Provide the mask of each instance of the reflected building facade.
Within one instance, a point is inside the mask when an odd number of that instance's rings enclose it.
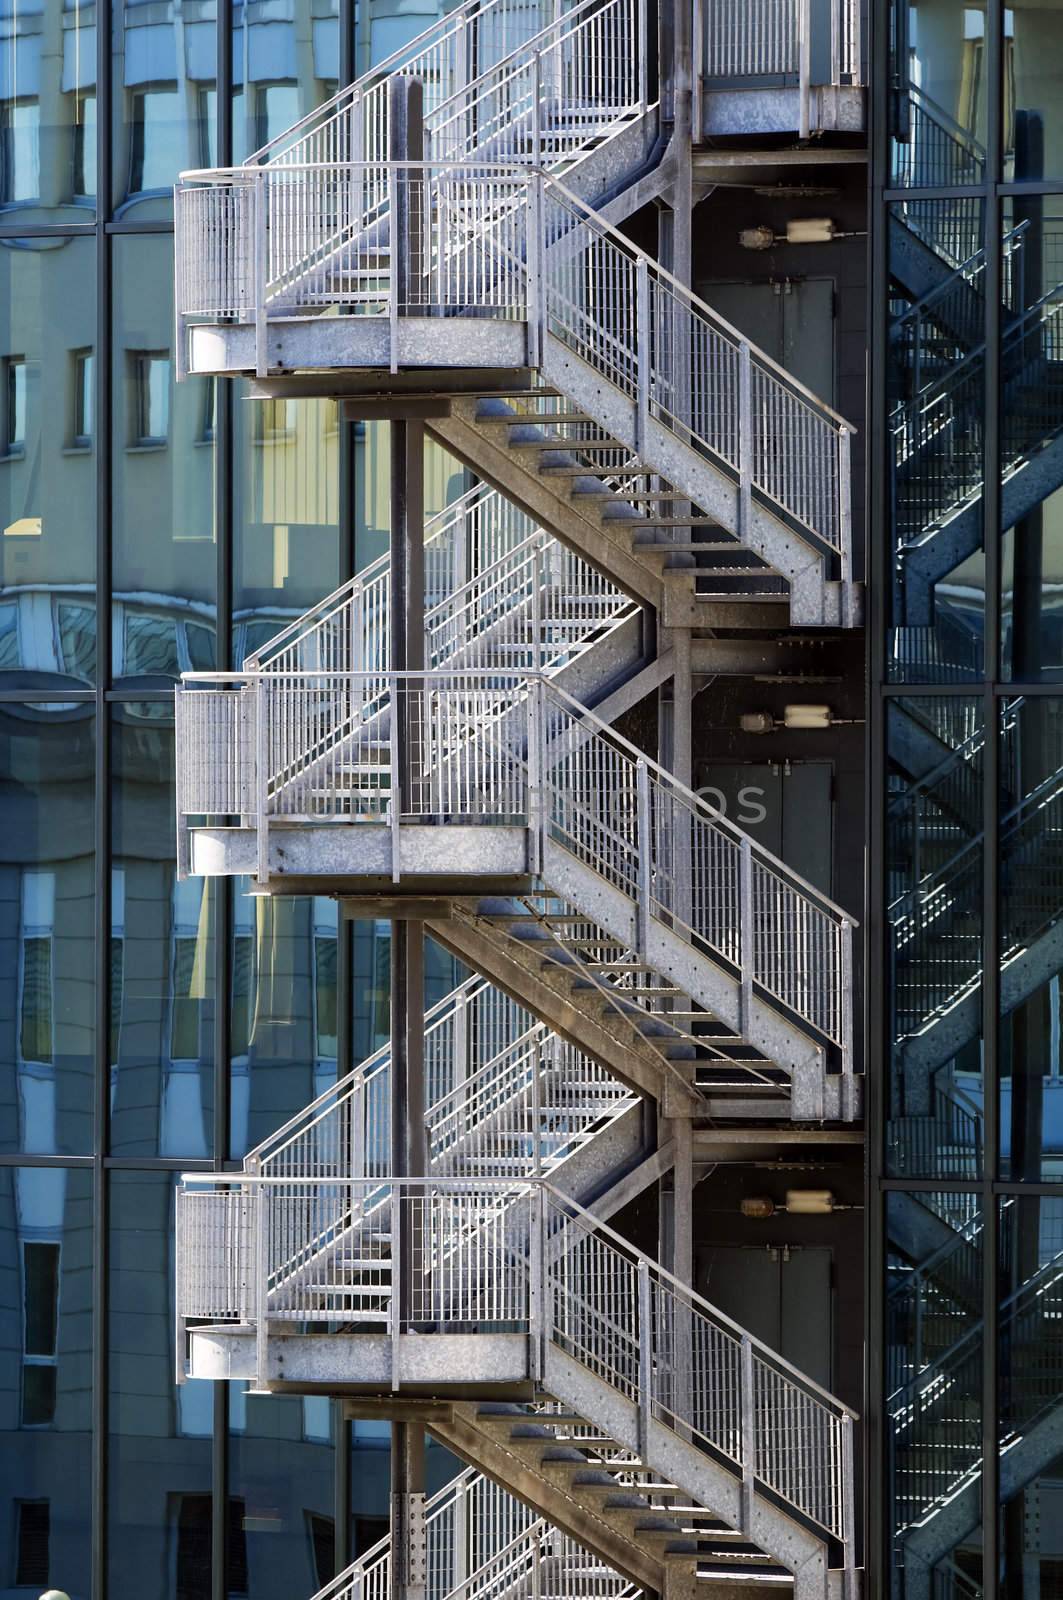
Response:
[[[879,410],[877,620],[874,642],[872,720],[879,820],[873,835],[883,1002],[871,1032],[881,1051],[872,1180],[873,1310],[873,1402],[878,1411],[880,1477],[871,1485],[885,1584],[895,1600],[996,1595],[1025,1600],[1057,1594],[1063,1571],[1063,1234],[1063,1080],[1061,1062],[1063,715],[1063,4],[973,5],[957,0],[894,0],[879,21],[874,395]]]
[[[95,4],[22,0],[0,6],[0,1105],[0,1598],[59,1588],[76,1600],[143,1593],[164,1600],[310,1595],[387,1526],[386,1428],[343,1420],[335,1403],[174,1381],[173,1192],[178,1172],[229,1166],[388,1036],[387,926],[341,925],[331,900],[256,900],[244,885],[175,880],[173,683],[182,671],[239,665],[247,654],[387,546],[387,443],[382,428],[340,424],[335,405],[314,401],[252,407],[235,384],[174,383],[172,185],[179,170],[244,156],[323,101],[364,62],[381,58],[434,17],[431,1],[356,13],[332,0]],[[459,468],[439,457],[430,488],[439,504],[465,486]],[[452,986],[452,967],[439,954],[431,999]],[[447,1475],[449,1458],[434,1450],[433,1483]]]

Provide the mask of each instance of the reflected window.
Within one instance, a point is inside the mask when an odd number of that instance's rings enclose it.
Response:
[[[132,94],[130,110],[130,164],[129,193],[133,194],[170,188],[181,165],[181,140],[184,128],[182,97],[175,86],[165,85],[139,89]]]
[[[91,607],[74,603],[61,602],[56,604],[56,620],[59,642],[60,670],[91,683],[95,672],[96,624],[95,610]]]
[[[27,432],[28,372],[26,360],[21,356],[10,356],[3,359],[3,436],[5,453],[11,455],[24,454]]]
[[[75,104],[75,120],[73,130],[73,193],[75,198],[94,199],[96,193],[97,151],[97,105],[95,92],[89,92],[77,96]]]
[[[40,105],[36,99],[6,100],[0,108],[0,193],[5,204],[33,201],[40,196]]]
[[[17,1501],[17,1547],[15,1569],[15,1585],[20,1586],[45,1586],[49,1581],[50,1502],[46,1500]]]
[[[59,1307],[60,1247],[59,1243],[25,1240],[23,1244],[23,1355],[22,1424],[27,1427],[45,1426],[54,1422],[56,1397],[57,1345]]]
[[[213,86],[201,87],[197,91],[198,115],[200,138],[200,165],[205,168],[210,168],[216,165],[216,146],[217,89]]]
[[[256,420],[255,437],[260,442],[284,441],[295,438],[298,418],[298,402],[290,398],[274,398],[260,401],[256,407]]]
[[[18,621],[19,605],[18,601],[8,601],[0,604],[0,670],[12,670],[20,664],[19,631]]]
[[[21,1060],[26,1063],[52,1064],[53,1058],[53,952],[55,897],[55,876],[53,872],[24,872],[22,883],[22,937],[20,981],[19,1034]]]
[[[74,447],[86,448],[91,445],[93,432],[94,378],[94,356],[90,350],[75,352],[73,358],[73,409],[71,442]]]
[[[317,1586],[323,1587],[335,1576],[335,1524],[332,1518],[308,1511],[306,1514],[308,1534],[311,1546],[313,1567]]]
[[[133,422],[133,444],[140,447],[155,447],[165,445],[168,437],[170,392],[170,360],[168,352],[162,351],[131,352],[129,357],[132,371],[134,415]]]

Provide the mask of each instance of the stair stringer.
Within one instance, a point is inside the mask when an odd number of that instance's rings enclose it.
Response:
[[[935,290],[943,288],[952,280],[957,280],[955,286],[959,290],[958,269],[950,264],[896,216],[891,216],[889,223],[889,273],[916,303]],[[950,326],[948,297],[944,297],[935,308],[935,316],[961,343],[965,342],[972,322],[976,327],[984,315],[981,294],[968,283],[965,299],[969,298],[965,309],[968,321]]]
[[[558,389],[674,487],[702,509],[789,582],[791,617],[794,626],[845,626],[842,584],[828,578],[827,557],[810,541],[805,541],[755,496],[751,500],[748,526],[744,526],[738,482],[650,416],[645,419],[645,440],[640,439],[639,403],[623,393],[548,331],[543,342],[541,369],[544,380]]]
[[[445,1420],[433,1417],[426,1421],[427,1431],[450,1450],[591,1551],[610,1566],[644,1588],[663,1594],[667,1581],[665,1566],[640,1541],[628,1536],[603,1516],[597,1505],[590,1507],[575,1500],[562,1488],[478,1424],[475,1404],[456,1403]]]
[[[531,471],[526,461],[495,439],[475,416],[475,403],[453,402],[448,417],[428,419],[425,430],[450,453],[484,479],[521,510],[634,597],[662,612],[669,583],[657,567],[637,555],[624,542],[625,525],[618,520],[615,539],[609,529],[574,505],[562,486]],[[690,579],[682,579],[684,590],[690,587]]]
[[[794,1574],[794,1600],[826,1600],[830,1584],[826,1541],[754,1489],[749,1510],[748,1528],[743,1526],[741,1477],[652,1416],[647,1421],[645,1441],[641,1437],[637,1405],[549,1341],[543,1356],[543,1387],[618,1443],[641,1456],[643,1462],[729,1526],[743,1531],[756,1545]]]
[[[978,549],[982,540],[982,493],[972,498],[948,521],[898,553],[903,566],[904,620],[908,626],[931,626],[933,621],[933,587]],[[1026,457],[1021,467],[1004,480],[1001,491],[1001,527],[1015,527],[1063,483],[1063,433]]]
[[[975,1037],[981,1025],[981,986],[977,985],[922,1033],[907,1042],[901,1052],[906,1115],[926,1115],[930,1112],[932,1075]],[[1001,970],[1001,1015],[1005,1015],[1027,999],[1063,965],[1063,920],[1058,921]]]
[[[668,1115],[704,1116],[709,1109],[705,1101],[618,1010],[608,1009],[598,1016],[575,1005],[560,970],[540,967],[540,955],[534,951],[534,960],[520,960],[507,948],[518,941],[501,940],[489,924],[473,916],[462,915],[426,924],[432,937],[454,955],[528,1009],[563,1039],[603,1064],[626,1086],[659,1102]]]
[[[744,1007],[741,981],[651,914],[642,958],[655,970],[727,1024],[766,1057],[790,1072],[792,1082],[791,1113],[795,1120],[832,1120],[857,1116],[857,1107],[843,1105],[844,1075],[826,1076],[824,1048],[793,1022],[754,993]],[[544,842],[542,876],[549,887],[632,950],[639,948],[638,910],[630,898],[549,837]]]
[[[968,1482],[925,1522],[903,1536],[907,1600],[927,1600],[931,1591],[931,1574],[933,1566],[977,1529],[982,1517],[982,1473],[978,1470]],[[1063,1406],[1058,1406],[1039,1418],[1017,1442],[1001,1452],[999,1467],[999,1496],[1001,1504],[1011,1499],[1063,1452]],[[912,1574],[917,1587],[911,1587],[907,1563],[909,1556],[914,1557]]]

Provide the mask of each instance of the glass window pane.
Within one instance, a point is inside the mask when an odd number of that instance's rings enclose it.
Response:
[[[41,1154],[88,1154],[92,1150],[93,1054],[95,1012],[94,717],[90,706],[64,708],[7,704],[0,708],[0,913],[3,919],[4,981],[0,1003],[0,1070],[3,1102],[10,1110],[0,1123],[0,1149]]]
[[[172,706],[155,702],[129,702],[115,708],[112,730],[112,827],[114,879],[112,886],[112,949],[122,951],[112,1003],[115,1012],[111,1088],[111,1147],[114,1154],[204,1158],[212,1153],[214,1029],[214,889],[202,879],[176,880],[174,824],[174,743]]]
[[[334,901],[304,897],[270,898],[251,896],[249,879],[238,879],[233,924],[233,976],[231,1029],[231,1156],[239,1159],[337,1078],[337,958],[337,909]]]
[[[1017,180],[1056,179],[1063,177],[1063,5],[1060,0],[1039,0],[1037,5],[1005,8],[1003,56],[1004,72],[1004,109],[1005,178]]]
[[[1031,682],[1063,678],[1063,418],[1063,201],[1059,197],[1024,195],[1005,200],[1004,233],[1005,284],[1009,314],[1002,333],[1001,364],[1004,389],[1001,512],[1005,530],[1003,545],[1002,657],[1004,676]]]
[[[1000,1101],[1002,1177],[1034,1181],[1063,1178],[1063,1077],[1060,1070],[1060,974],[1063,964],[1059,941],[1063,888],[1063,701],[1053,699],[1011,700],[1001,709],[1001,808],[999,845],[1001,908],[1001,1064]]]
[[[31,0],[27,5],[5,0],[0,41],[0,208],[18,211],[19,223],[82,223],[89,219],[95,198],[95,92],[96,32],[94,7],[65,4],[63,0]]]
[[[172,337],[172,240],[164,234],[114,239],[114,335],[117,414],[113,454],[115,516],[113,539],[115,625],[112,631],[115,678],[156,679],[149,687],[164,688],[183,671],[215,665],[217,561],[214,506],[215,454],[213,431],[213,385],[204,379],[175,384],[169,344]]]
[[[151,1593],[161,1600],[210,1600],[210,1515],[213,1384],[199,1379],[175,1386],[173,1359],[173,1206],[174,1174],[154,1172],[118,1172],[111,1174],[109,1291],[108,1584],[108,1600],[125,1600],[144,1585],[145,1574],[151,1574]]]
[[[890,950],[891,1075],[887,1148],[891,1174],[935,1178],[974,1178],[981,1174],[983,1155],[983,1082],[981,1018],[984,733],[979,699],[951,696],[902,697],[888,702],[888,919]]]
[[[309,607],[332,591],[339,581],[339,439],[335,401],[297,400],[274,405],[243,401],[237,385],[235,407],[237,444],[234,471],[234,661],[236,665]]]
[[[985,386],[982,200],[911,200],[889,209],[889,267],[890,273],[888,434],[893,570],[888,672],[892,680],[907,683],[963,682],[981,677],[983,669],[985,592],[983,473]]]
[[[951,187],[981,184],[986,178],[986,61],[984,9],[961,0],[935,0],[934,4],[912,0],[894,0],[891,9],[891,81],[892,182],[896,186]]]
[[[0,659],[6,688],[54,687],[62,678],[72,678],[82,687],[95,677],[95,464],[91,449],[71,449],[69,385],[75,380],[74,354],[91,352],[95,322],[94,246],[90,239],[0,241],[0,593],[4,638]]]
[[[0,1439],[0,1555],[5,1584],[22,1585],[31,1597],[53,1588],[75,1596],[90,1593],[92,1375],[92,1173],[82,1170],[7,1167],[0,1169],[0,1267],[7,1290],[4,1423]]]
[[[333,1441],[338,1425],[331,1405],[326,1428],[301,1396],[258,1396],[233,1383],[229,1388],[230,1452],[230,1596],[252,1596],[256,1600],[290,1600],[291,1595],[315,1593],[334,1576],[335,1452]]]
[[[172,209],[172,186],[181,170],[200,167],[217,143],[212,123],[215,111],[216,37],[214,0],[196,6],[195,13],[177,17],[152,5],[126,0],[115,12],[114,39],[115,146],[113,155],[114,205],[123,216],[133,211],[138,220],[168,218]]]
[[[932,1191],[915,1194],[891,1192],[887,1198],[886,1401],[889,1470],[887,1515],[890,1532],[892,1594],[895,1600],[940,1595],[973,1600],[981,1591],[982,1342],[981,1337],[984,1227],[976,1195]]]
[[[245,28],[245,6],[237,0],[233,8],[233,160],[242,161],[329,99],[336,91],[339,74],[338,0],[326,0],[315,6],[309,25],[311,37],[309,50],[301,25],[291,13],[264,12],[251,7],[249,24]],[[435,18],[435,7],[430,7],[421,27]]]

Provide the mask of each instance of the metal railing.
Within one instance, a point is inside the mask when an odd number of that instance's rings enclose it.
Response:
[[[287,285],[276,306],[287,312],[329,306],[388,319],[394,345],[401,316],[476,315],[527,322],[530,361],[536,365],[547,338],[556,338],[636,407],[636,451],[651,454],[650,423],[660,425],[683,446],[720,464],[738,485],[743,519],[748,522],[754,492],[801,531],[840,556],[847,576],[851,539],[850,426],[829,407],[559,183],[534,170],[393,163],[356,171],[353,181],[385,185],[387,205],[415,219],[400,270],[395,270],[381,225],[363,228],[292,294],[283,252],[302,258],[303,246],[289,243],[285,224],[268,221],[274,197],[311,169],[271,166],[222,175],[247,191],[260,246],[199,253],[191,245],[181,253],[178,318],[223,314],[255,322],[257,367],[264,372],[272,276],[280,272]],[[227,289],[199,276],[220,262],[244,271],[250,261],[264,280],[255,287],[233,281]],[[322,182],[351,184],[353,168],[315,170]],[[265,239],[281,253],[264,275]],[[177,196],[198,194],[192,175]]]
[[[585,560],[533,524],[495,491],[479,486],[425,526],[426,596],[433,596],[424,613],[424,659],[432,670],[450,665],[532,671],[552,670],[567,664],[612,626],[637,611],[637,604]],[[389,667],[389,555],[383,556],[346,583],[247,660],[246,667],[279,677],[300,671],[371,672]],[[469,563],[464,541],[474,540],[473,563]]]
[[[539,1595],[563,1593],[567,1600],[635,1600],[642,1592],[483,1475],[469,1468],[429,1498],[425,1508],[426,1564],[426,1600],[538,1600]],[[313,1600],[391,1600],[391,1538],[388,1534],[319,1592]],[[550,1579],[563,1580],[563,1589],[554,1588]]]
[[[829,42],[828,83],[834,86],[862,83],[860,0],[829,0],[829,41],[819,39],[822,7],[813,8],[812,0],[748,0],[737,7],[729,0],[702,0],[695,8],[695,37],[704,39],[703,69],[706,79],[729,87],[763,79],[796,79],[799,90],[799,136],[807,139],[814,126],[812,115],[813,48]]]
[[[643,946],[653,918],[727,965],[841,1049],[846,1071],[850,1069],[852,921],[842,910],[547,679],[470,671],[429,674],[279,673],[192,675],[177,692],[178,806],[181,863],[186,863],[188,818],[204,814],[203,798],[219,799],[217,782],[200,792],[191,778],[212,760],[204,744],[230,723],[214,709],[218,696],[242,701],[254,733],[240,748],[256,752],[250,771],[243,771],[228,751],[218,753],[236,777],[224,799],[256,797],[243,814],[256,829],[261,876],[268,876],[269,828],[272,820],[338,819],[391,825],[396,873],[402,821],[509,823],[529,830],[532,857],[541,864],[547,840],[556,842],[629,898]]]
[[[530,1334],[533,1366],[554,1347],[634,1406],[644,1439],[654,1422],[731,1469],[753,1491],[760,1484],[808,1522],[843,1542],[846,1567],[853,1564],[852,1413],[840,1402],[550,1184],[395,1178],[346,1182],[348,1255],[342,1264],[322,1248],[318,1197],[336,1181],[289,1182],[246,1175],[186,1178],[178,1195],[177,1296],[180,1323],[206,1316],[250,1322],[256,1329],[262,1374],[270,1321],[336,1324],[354,1320],[394,1337],[421,1329],[473,1332],[522,1331]],[[254,1263],[248,1294],[242,1287],[227,1310],[220,1309],[212,1258],[238,1254]],[[227,1202],[233,1190],[250,1201],[238,1209]]]

